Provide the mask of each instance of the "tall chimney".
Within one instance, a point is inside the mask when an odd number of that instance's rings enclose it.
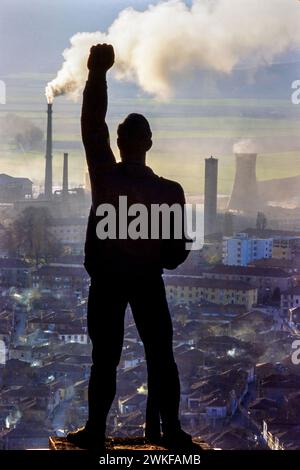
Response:
[[[45,198],[49,200],[52,198],[52,103],[48,103],[47,108],[47,131],[46,150],[46,154],[45,159],[46,157],[45,176],[45,186],[44,190]]]
[[[204,193],[205,191],[204,200],[204,236],[206,237],[216,232],[217,226],[217,191],[218,169],[218,159],[212,157],[205,160],[205,186]]]
[[[63,177],[62,192],[63,198],[67,198],[68,194],[68,153],[64,153],[63,156]]]

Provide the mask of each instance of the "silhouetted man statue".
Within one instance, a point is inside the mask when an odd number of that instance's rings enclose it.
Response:
[[[157,442],[160,437],[160,422],[162,426],[164,444],[170,447],[189,447],[192,438],[181,429],[178,417],[180,394],[180,388],[177,367],[173,357],[172,342],[173,330],[162,277],[163,268],[174,269],[185,260],[188,254],[184,235],[179,239],[171,235],[167,240],[161,236],[157,239],[132,239],[126,236],[99,238],[96,232],[97,223],[104,218],[97,215],[97,208],[102,204],[112,204],[118,214],[120,207],[119,196],[127,196],[128,207],[133,204],[142,204],[150,209],[152,204],[179,204],[183,209],[185,202],[183,190],[178,183],[159,177],[145,164],[146,153],[152,146],[152,134],[148,121],[141,114],[130,114],[118,128],[118,146],[122,163],[117,163],[109,143],[109,134],[105,119],[107,108],[106,72],[114,64],[114,51],[112,46],[104,44],[92,47],[88,61],[89,76],[84,90],[81,122],[83,143],[85,148],[92,190],[92,207],[90,212],[85,249],[85,266],[91,278],[91,283],[88,302],[88,329],[93,348],[91,373],[88,392],[89,416],[85,427],[67,435],[69,441],[82,448],[100,449],[104,447],[107,416],[116,392],[116,370],[121,356],[123,341],[125,308],[130,305],[139,334],[144,345],[148,375],[148,399],[146,415],[146,436],[149,441]]]

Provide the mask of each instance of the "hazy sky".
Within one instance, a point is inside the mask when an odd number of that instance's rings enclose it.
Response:
[[[158,0],[109,0],[0,0],[0,74],[5,75],[17,72],[54,72],[62,63],[61,51],[69,45],[69,38],[77,32],[104,30],[108,27],[122,9],[129,6],[142,10],[150,4],[157,4]],[[294,58],[289,55],[285,58],[289,60]],[[192,2],[186,0],[187,5]]]
[[[139,9],[144,9],[150,2],[146,0],[31,0],[0,0],[0,73],[4,75],[17,71],[53,72],[62,62],[61,51],[69,45],[69,38],[78,31],[93,31],[101,29],[105,30],[111,23],[122,9],[129,6]],[[151,0],[152,4],[159,3],[155,0]]]
[[[292,117],[296,114],[296,108],[290,110],[268,107],[264,110],[223,105],[211,107],[205,104],[201,107],[180,104],[169,107],[150,103],[148,109],[144,109],[143,100],[126,103],[126,107],[110,108],[111,116],[123,116],[132,111],[148,113],[156,136],[151,162],[156,170],[168,177],[180,180],[188,191],[197,191],[201,183],[203,158],[213,154],[217,156],[230,155],[233,143],[244,138],[256,136],[260,153],[297,151],[300,147],[297,128],[281,122],[289,111]],[[158,4],[157,0],[0,0],[0,80],[9,75],[25,72],[33,73],[38,76],[45,71],[52,79],[62,66],[62,51],[70,46],[69,39],[78,32],[106,31],[121,10],[130,6],[143,11],[151,4]],[[215,77],[211,70],[206,74],[202,71],[186,83],[176,80],[176,98],[224,99],[257,98],[264,100],[278,98],[290,103],[291,83],[300,76],[297,64],[264,69],[256,75],[251,69],[228,76]],[[45,77],[41,76],[41,80],[36,80],[30,90],[28,98],[33,102],[16,101],[23,93],[24,87],[31,87],[28,80],[8,80],[8,96],[14,99],[1,109],[3,113],[14,112],[21,116],[32,112],[34,122],[44,130],[45,126],[45,111],[44,93]],[[58,99],[54,109],[58,118],[65,115],[74,120],[61,129],[59,119],[55,124],[55,138],[65,150],[73,151],[69,144],[79,130],[79,105]],[[32,168],[27,165],[23,168],[24,159],[22,154],[10,154],[0,141],[0,171],[15,175],[32,177]],[[132,98],[143,95],[142,89],[127,82],[112,82],[110,92],[117,101],[119,97]],[[291,176],[298,166],[293,163],[292,157],[283,166],[273,164],[271,173],[263,173],[261,164],[259,178],[264,179],[283,175]],[[225,182],[221,191],[227,192],[233,176],[233,160],[225,160],[220,172],[220,182]],[[81,183],[83,171],[83,155],[80,150],[70,166],[73,180]],[[284,62],[300,61],[296,54],[291,52],[275,59]],[[36,173],[40,176],[44,171],[44,159],[37,157]],[[274,118],[274,128],[267,122],[262,130],[260,122],[261,117]],[[57,181],[61,182],[61,168],[59,167]],[[239,0],[245,4],[251,4],[254,0]],[[59,159],[54,159],[58,167],[61,163],[61,154]],[[185,156],[188,152],[190,156],[188,163]],[[258,118],[254,123],[246,120]],[[297,0],[282,0],[282,2],[292,2]],[[73,157],[78,147],[74,146]],[[282,14],[283,30],[285,25]]]

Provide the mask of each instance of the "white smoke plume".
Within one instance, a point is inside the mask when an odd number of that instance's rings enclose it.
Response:
[[[254,142],[250,139],[243,139],[245,140],[241,140],[234,144],[233,148],[233,152],[236,154],[256,154],[257,152],[257,147]]]
[[[113,70],[116,78],[134,81],[145,91],[165,100],[172,94],[172,79],[198,69],[210,69],[229,74],[234,67],[246,61],[251,60],[252,65],[270,63],[279,55],[289,49],[300,46],[300,4],[295,0],[194,0],[190,8],[182,0],[169,0],[157,4],[142,12],[129,8],[122,11],[107,32],[78,33],[70,39],[71,46],[63,52],[64,62],[56,77],[46,88],[46,96],[50,102],[56,95],[68,93],[74,96],[78,95],[86,79],[86,63],[90,47],[95,44],[105,42],[114,45],[116,56],[116,64]]]

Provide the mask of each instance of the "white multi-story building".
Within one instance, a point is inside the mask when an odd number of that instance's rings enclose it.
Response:
[[[265,239],[251,238],[246,234],[240,233],[232,237],[223,237],[223,243],[222,260],[224,265],[243,266],[247,266],[253,261],[265,258],[272,258],[273,240],[272,238]]]

